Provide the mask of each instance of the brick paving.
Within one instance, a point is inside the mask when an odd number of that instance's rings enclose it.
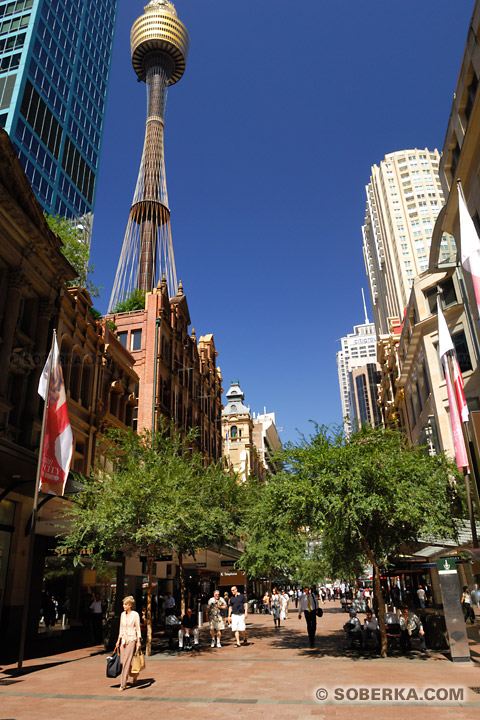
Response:
[[[383,720],[402,718],[413,720],[430,716],[437,720],[480,717],[480,645],[477,626],[471,629],[472,662],[452,664],[444,655],[431,652],[427,658],[414,651],[408,658],[396,652],[384,660],[370,653],[346,652],[342,627],[347,617],[336,603],[326,604],[323,618],[318,620],[316,648],[309,649],[304,620],[299,621],[293,609],[279,631],[273,628],[273,621],[269,616],[249,615],[248,645],[235,648],[230,630],[224,631],[223,648],[211,650],[207,626],[202,629],[200,649],[196,651],[171,651],[162,639],[156,645],[157,653],[146,659],[147,665],[136,686],[129,686],[125,692],[118,692],[118,681],[105,678],[106,653],[94,647],[26,661],[22,676],[15,675],[15,665],[0,668],[0,720],[77,720],[113,717],[117,720],[156,717],[166,714],[195,718],[223,717],[262,718],[267,713],[287,720],[295,718],[364,718],[366,713],[380,713]],[[353,699],[359,688],[404,688],[404,698],[412,687],[421,698],[424,689],[462,689],[463,699],[404,702],[385,699],[362,701]],[[350,700],[335,703],[334,696],[338,689],[344,692],[349,688]],[[324,687],[330,694],[326,700],[318,700],[315,693]]]

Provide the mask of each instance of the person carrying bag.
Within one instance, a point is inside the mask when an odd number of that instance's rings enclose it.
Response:
[[[128,676],[132,674],[132,682],[134,685],[137,679],[139,670],[133,670],[132,665],[135,651],[141,651],[141,634],[139,614],[132,609],[135,601],[133,596],[128,596],[123,599],[123,606],[124,610],[121,615],[120,621],[119,636],[115,648],[116,652],[120,647],[120,659],[122,666],[121,672],[120,691],[124,691],[126,687]]]

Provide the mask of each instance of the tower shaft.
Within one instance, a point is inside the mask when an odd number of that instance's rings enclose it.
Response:
[[[189,40],[187,30],[178,19],[174,6],[170,0],[152,0],[145,8],[145,13],[134,23],[131,33],[132,63],[139,80],[145,81],[147,88],[147,115],[143,150],[137,182],[109,307],[110,312],[136,288],[145,292],[152,290],[165,273],[170,296],[176,295],[178,287],[174,260],[165,172],[164,147],[164,122],[167,88],[181,78],[185,69]]]
[[[131,212],[138,216],[140,227],[140,256],[137,287],[145,292],[153,288],[155,280],[155,246],[160,227],[170,222],[166,184],[164,154],[164,120],[166,100],[166,92],[168,79],[163,67],[161,55],[153,54],[148,60],[146,79],[148,94],[148,105],[144,149],[144,180],[141,198],[134,198]]]

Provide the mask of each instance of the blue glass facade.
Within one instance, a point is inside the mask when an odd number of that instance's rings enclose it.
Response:
[[[93,211],[111,55],[118,0],[0,0],[0,125],[8,132],[39,201],[47,212],[69,217],[83,216]]]

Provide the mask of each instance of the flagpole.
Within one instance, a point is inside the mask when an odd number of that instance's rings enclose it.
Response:
[[[473,511],[473,507],[471,495],[471,484],[469,467],[464,467],[462,469],[464,475],[467,507],[472,536],[472,544],[473,548],[478,548],[478,540],[476,530],[476,525]],[[451,387],[455,388],[454,382],[453,361],[453,351],[449,350],[446,354],[447,363],[446,364],[449,375]],[[462,421],[461,424],[463,437],[465,445],[465,449],[470,449],[470,443],[467,425],[469,424]],[[460,418],[460,409],[456,397],[455,398],[455,402],[459,416]]]
[[[36,475],[29,543],[29,547],[26,578],[20,642],[17,668],[17,672],[21,672],[23,664],[28,616],[31,582],[31,578],[33,567],[33,561],[35,537],[37,513],[38,500],[45,434],[47,410],[49,399],[49,394],[55,342],[56,342],[56,332],[54,329],[51,349],[49,357],[48,376],[43,412],[39,450]]]

